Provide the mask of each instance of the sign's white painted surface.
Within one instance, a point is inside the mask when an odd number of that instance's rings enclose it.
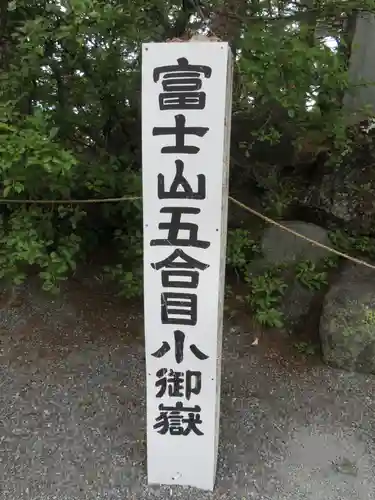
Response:
[[[230,122],[231,118],[232,68],[231,52],[227,43],[187,42],[186,43],[143,44],[142,83],[143,210],[144,216],[144,296],[147,385],[147,455],[149,483],[187,485],[212,491],[215,482],[219,428],[222,327],[227,217]]]

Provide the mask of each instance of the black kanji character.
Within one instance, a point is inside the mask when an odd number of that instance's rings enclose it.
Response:
[[[211,77],[212,71],[210,67],[199,65],[190,65],[186,57],[177,59],[178,65],[173,65],[160,67],[155,69],[153,77],[156,83],[159,79],[161,74],[165,72],[162,84],[164,92],[159,95],[159,106],[161,110],[176,110],[197,109],[201,110],[205,108],[206,100],[206,96],[205,92],[198,92],[202,87],[201,72],[207,78]]]
[[[189,325],[193,326],[197,324],[197,295],[188,293],[166,292],[161,293],[161,318],[162,324],[166,324]]]
[[[175,118],[176,127],[153,127],[153,136],[168,135],[175,135],[176,139],[176,143],[175,146],[164,146],[161,150],[162,153],[191,154],[197,154],[201,148],[194,146],[185,146],[185,135],[194,135],[202,138],[208,132],[209,128],[207,127],[185,127],[186,119],[184,115],[176,115]]]
[[[179,330],[174,331],[175,351],[175,358],[177,363],[179,364],[183,361],[184,357],[184,350],[185,334]],[[163,341],[161,346],[156,352],[152,353],[152,357],[161,358],[172,349],[167,341]],[[191,351],[197,359],[201,360],[205,360],[209,358],[208,356],[198,349],[198,347],[194,344],[190,345]]]
[[[198,190],[194,192],[186,178],[183,176],[184,164],[181,160],[175,160],[176,169],[176,173],[169,191],[165,191],[165,178],[163,174],[158,174],[158,199],[190,199],[203,200],[206,196],[206,177],[202,174],[197,175],[198,183]]]
[[[183,214],[199,214],[201,209],[190,207],[164,207],[159,211],[162,213],[171,213],[171,218],[170,222],[159,223],[158,228],[161,230],[168,230],[168,236],[164,239],[155,239],[150,241],[150,246],[188,246],[206,249],[210,246],[210,242],[198,239],[198,225],[193,223],[180,221]],[[178,236],[180,231],[189,231],[189,238],[179,238]]]
[[[201,408],[197,404],[193,407],[184,407],[182,402],[177,402],[175,406],[170,407],[160,404],[159,407],[160,415],[156,418],[156,422],[153,428],[159,433],[163,435],[168,434],[178,436],[187,436],[192,432],[199,436],[203,436],[203,432],[196,426],[203,423],[200,416]],[[183,413],[187,413],[187,417],[184,417]]]
[[[161,272],[163,287],[178,288],[197,288],[199,283],[199,274],[197,271],[193,271],[194,268],[201,270],[206,269],[209,265],[204,264],[190,257],[181,250],[177,248],[168,258],[157,263],[152,263],[151,266],[153,269],[158,270],[164,267],[168,269]],[[181,262],[176,261],[179,257],[183,261]],[[177,279],[181,277],[181,281]],[[190,269],[188,270],[181,270],[183,269]]]
[[[168,369],[164,368],[159,370],[156,374],[159,380],[156,381],[155,386],[161,388],[155,397],[160,398],[164,396],[168,388],[168,395],[171,397],[181,397],[185,396],[187,400],[190,400],[192,394],[198,395],[200,393],[202,385],[202,374],[198,371],[186,371],[186,373],[177,371],[170,369],[168,374]]]

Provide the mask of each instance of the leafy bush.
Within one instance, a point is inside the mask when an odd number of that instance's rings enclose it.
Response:
[[[281,328],[283,325],[283,315],[280,309],[281,300],[286,290],[287,286],[280,276],[280,269],[267,270],[263,275],[254,277],[247,277],[246,280],[249,285],[250,294],[247,298],[249,304],[253,308],[256,320],[262,325],[269,327],[276,327]]]
[[[251,232],[245,229],[233,229],[228,231],[227,244],[227,265],[238,272],[244,271],[249,261],[256,255],[260,253],[259,245],[251,236]]]
[[[35,0],[9,0],[0,7],[0,177],[2,196],[7,199],[51,200],[141,196],[140,71],[140,47],[142,42],[164,40],[174,35],[179,26],[185,29],[186,14],[171,1],[149,0],[128,1],[78,0],[55,2]],[[286,143],[296,152],[310,150],[313,157],[328,145],[334,163],[350,150],[354,139],[348,136],[341,106],[342,95],[348,85],[347,55],[344,49],[351,38],[337,19],[351,19],[354,9],[372,10],[375,6],[373,0],[338,2],[323,0],[309,10],[304,4],[274,1],[261,2],[206,0],[206,9],[211,14],[205,21],[222,37],[230,36],[239,50],[235,69],[234,110],[245,116],[245,124],[233,141],[241,143],[250,167],[259,150],[268,153],[268,161],[258,162],[267,178],[275,159],[272,147]],[[3,203],[0,210],[0,277],[19,284],[32,269],[38,272],[46,290],[58,291],[60,282],[68,277],[80,260],[84,260],[102,245],[112,244],[117,250],[118,260],[106,267],[107,275],[117,280],[125,297],[134,297],[141,292],[141,204],[136,202],[81,204],[61,204],[57,203],[34,205]],[[235,230],[229,234],[228,263],[238,273],[245,274],[247,262],[260,251],[245,230]],[[251,283],[251,303],[265,304],[272,310],[276,303],[277,287],[283,285],[269,275],[270,284]],[[315,28],[322,25],[339,42],[338,50],[332,50],[314,36]],[[276,213],[280,214],[290,199],[289,192],[270,195]],[[314,270],[305,269],[301,275],[305,277]]]
[[[327,284],[327,272],[323,270],[324,271],[319,271],[314,263],[310,261],[303,261],[298,263],[296,267],[296,276],[299,281],[305,286],[310,289],[315,290],[319,290],[323,286]]]

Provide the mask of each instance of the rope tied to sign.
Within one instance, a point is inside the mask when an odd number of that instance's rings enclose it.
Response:
[[[351,256],[332,247],[323,244],[287,227],[271,218],[251,208],[233,197],[229,196],[230,201],[246,211],[268,223],[285,231],[295,236],[308,242],[313,245],[326,250],[338,256],[373,270],[375,270],[375,266],[361,259]],[[142,200],[142,197],[138,196],[122,196],[124,197],[95,199],[76,199],[54,200],[38,200],[12,199],[0,198],[0,204],[48,204],[52,205],[61,204],[69,205],[78,204],[115,203],[126,201],[135,201]]]

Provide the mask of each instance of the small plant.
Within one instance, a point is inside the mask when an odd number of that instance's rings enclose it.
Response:
[[[375,257],[375,242],[374,238],[359,234],[351,234],[341,230],[337,230],[329,233],[329,237],[331,241],[335,248],[343,252],[349,253],[357,252],[361,253],[370,257]]]
[[[287,286],[285,282],[279,276],[279,270],[268,270],[263,275],[249,278],[247,280],[250,287],[250,293],[247,299],[254,312],[256,320],[262,325],[269,327],[283,328],[283,314],[279,308],[281,300]]]
[[[272,216],[279,218],[281,218],[285,212],[292,202],[294,197],[294,188],[286,182],[282,183],[278,179],[274,186],[269,189],[265,199],[265,212]]]
[[[226,261],[228,265],[238,272],[244,271],[246,266],[250,260],[252,260],[255,255],[260,253],[260,248],[258,243],[251,238],[251,234],[247,229],[235,229],[228,232],[227,253]]]
[[[294,344],[294,346],[298,351],[301,354],[308,355],[313,356],[311,355],[315,355],[317,347],[309,343],[305,342],[298,342]]]
[[[120,290],[119,295],[125,298],[129,299],[136,298],[141,296],[143,290],[142,285],[143,284],[142,279],[143,275],[141,266],[137,267],[131,271],[127,271],[122,264],[118,264],[115,266],[110,268],[109,273],[112,279],[116,281],[120,285]]]
[[[374,325],[375,323],[375,310],[373,309],[369,309],[368,307],[364,307],[365,319],[366,317],[367,323]]]
[[[336,230],[334,231],[330,231],[328,235],[331,242],[336,249],[342,251],[348,251],[350,248],[350,240],[349,235],[344,232],[340,230]]]
[[[327,273],[324,271],[319,271],[316,266],[313,262],[307,260],[299,263],[296,269],[296,276],[300,283],[308,288],[312,290],[318,290],[327,284]]]
[[[332,253],[328,256],[324,258],[322,262],[325,269],[331,269],[337,267],[339,262],[340,257],[337,255]]]
[[[375,255],[375,244],[374,239],[367,236],[361,235],[357,237],[352,236],[350,239],[351,243],[353,249],[372,257]]]

